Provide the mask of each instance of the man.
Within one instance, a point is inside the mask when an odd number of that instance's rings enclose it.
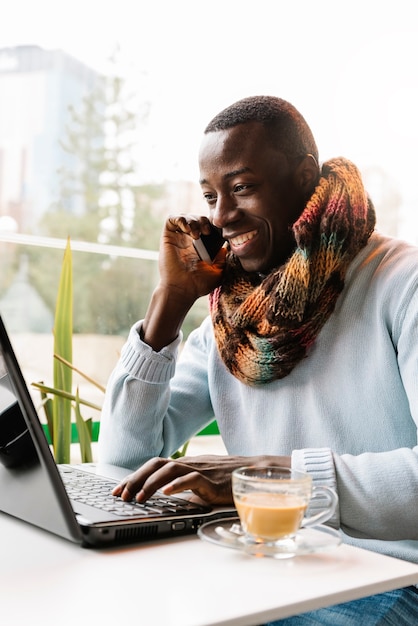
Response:
[[[317,147],[306,121],[291,104],[274,97],[252,97],[237,102],[217,115],[206,128],[199,156],[202,192],[209,209],[209,220],[220,229],[227,242],[212,265],[199,260],[192,241],[209,232],[208,218],[185,215],[168,218],[163,233],[160,254],[160,281],[154,293],[145,319],[134,326],[109,382],[101,425],[100,460],[138,469],[113,492],[123,498],[144,500],[160,487],[168,494],[190,489],[200,498],[214,504],[231,502],[231,473],[237,466],[265,462],[309,471],[315,483],[331,485],[339,495],[339,510],[333,522],[353,544],[418,562],[417,504],[418,500],[418,249],[374,232],[375,214],[355,165],[339,157],[319,166]],[[358,624],[360,613],[365,624],[378,624],[380,610],[395,618],[396,624],[410,624],[413,616],[418,617],[417,596],[414,588],[368,598],[366,604],[352,603],[312,614],[313,623],[300,616],[288,624],[331,623]],[[229,456],[185,458],[175,462],[166,458],[216,416]],[[210,293],[210,317],[189,337],[176,364],[183,319],[197,298]]]

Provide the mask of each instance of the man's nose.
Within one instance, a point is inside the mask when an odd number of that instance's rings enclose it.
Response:
[[[218,228],[222,229],[229,223],[235,220],[238,214],[238,210],[234,199],[227,195],[218,195],[215,206],[211,212],[211,216],[213,224]]]

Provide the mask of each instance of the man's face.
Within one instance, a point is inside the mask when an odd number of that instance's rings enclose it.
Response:
[[[244,270],[266,273],[286,261],[295,246],[291,225],[296,221],[304,207],[303,194],[295,182],[294,169],[284,154],[272,145],[263,126],[258,121],[239,125],[227,130],[209,133],[204,136],[199,157],[201,187],[210,211],[210,217],[214,225],[222,229],[223,236],[228,240],[232,251],[239,259]]]

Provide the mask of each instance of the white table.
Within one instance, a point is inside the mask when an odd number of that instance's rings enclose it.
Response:
[[[400,587],[418,583],[418,565],[413,564],[345,545],[340,546],[326,553],[285,560],[259,559],[191,537],[140,544],[122,548],[101,550],[85,549],[0,513],[0,622],[6,626],[57,626],[106,626],[114,623],[147,626],[255,626],[274,619]]]

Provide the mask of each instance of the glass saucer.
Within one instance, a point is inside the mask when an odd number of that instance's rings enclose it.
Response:
[[[284,540],[272,546],[265,546],[261,544],[248,544],[244,541],[244,537],[238,516],[204,523],[198,530],[198,536],[202,539],[220,546],[239,550],[257,556],[266,556],[278,559],[290,558],[296,556],[321,552],[340,545],[342,541],[340,533],[333,529],[324,525],[318,525],[313,528],[304,528],[299,531],[295,538]]]

